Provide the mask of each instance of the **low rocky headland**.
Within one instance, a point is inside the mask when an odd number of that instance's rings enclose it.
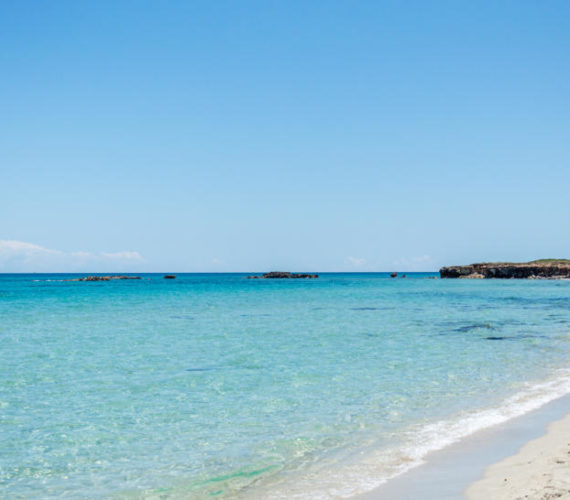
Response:
[[[262,276],[255,275],[247,276],[248,279],[295,279],[306,278],[304,279],[318,278],[318,274],[293,273],[289,272],[271,272],[263,274]]]
[[[501,262],[499,263],[479,263],[462,266],[455,266],[443,267],[439,270],[441,278],[485,279],[570,279],[570,259],[543,259],[524,263]]]

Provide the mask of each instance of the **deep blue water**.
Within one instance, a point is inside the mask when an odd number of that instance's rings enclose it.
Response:
[[[418,463],[426,453],[478,429],[515,416],[569,391],[570,313],[570,281],[485,280],[431,280],[432,273],[413,274],[392,280],[388,274],[323,274],[316,280],[247,280],[243,274],[179,274],[177,280],[164,280],[162,275],[149,274],[138,280],[87,283],[63,281],[72,275],[0,275],[0,496],[12,498],[225,498],[325,498],[349,496],[375,486],[387,478]]]

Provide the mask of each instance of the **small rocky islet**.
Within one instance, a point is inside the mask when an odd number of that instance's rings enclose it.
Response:
[[[443,267],[439,270],[441,278],[482,279],[570,279],[570,259],[542,259],[523,263],[506,262],[490,263],[477,263],[468,265]]]
[[[311,279],[318,278],[318,274],[295,273],[287,272],[281,272],[275,271],[262,274],[261,276],[257,275],[253,275],[247,276],[247,279]]]
[[[123,280],[142,280],[141,276],[117,275],[109,275],[105,276],[87,276],[85,277],[72,279],[66,281],[79,281],[96,282],[100,281]]]
[[[141,280],[142,278],[141,276],[119,275],[106,275],[102,276],[96,275],[91,275],[84,277],[80,278],[76,278],[63,281],[71,281],[92,282],[96,282],[116,280]],[[176,279],[178,276],[170,274],[171,275],[164,275],[163,279]]]

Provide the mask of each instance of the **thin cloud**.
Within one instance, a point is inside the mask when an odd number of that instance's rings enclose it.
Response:
[[[0,240],[0,271],[5,272],[77,272],[102,270],[103,271],[128,271],[130,266],[137,263],[141,263],[145,260],[138,251],[106,252],[97,253],[86,251],[67,252],[56,249],[47,248],[33,243],[14,240]]]
[[[0,240],[0,259],[2,258],[7,259],[15,256],[26,257],[31,257],[35,255],[61,255],[62,251],[50,249],[31,243],[13,240]]]

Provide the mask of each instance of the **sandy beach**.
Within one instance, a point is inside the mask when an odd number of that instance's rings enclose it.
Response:
[[[507,458],[491,466],[486,470],[484,478],[472,484],[466,491],[466,497],[470,500],[492,499],[497,500],[534,499],[546,500],[555,499],[570,499],[570,413],[565,418],[551,424],[546,435],[527,443],[517,454]]]

